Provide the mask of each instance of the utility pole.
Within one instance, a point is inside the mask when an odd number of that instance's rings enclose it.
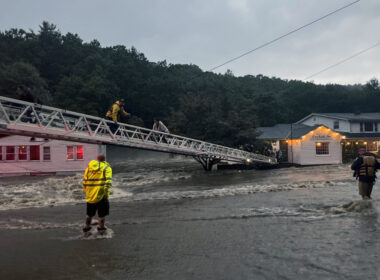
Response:
[[[293,165],[293,143],[292,142],[293,138],[292,127],[292,123],[290,124],[291,134],[290,136],[291,140],[290,142],[291,146],[291,162]]]

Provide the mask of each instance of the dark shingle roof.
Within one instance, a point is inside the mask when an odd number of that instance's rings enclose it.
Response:
[[[355,133],[341,132],[339,133],[347,137],[347,139],[380,139],[380,133]]]
[[[272,127],[261,127],[257,128],[259,135],[257,138],[260,139],[274,140],[281,139],[298,139],[322,125],[309,126],[301,124],[278,124]]]
[[[300,123],[312,116],[323,116],[331,118],[341,119],[351,121],[368,121],[372,120],[373,121],[377,120],[380,121],[380,113],[376,112],[372,112],[374,113],[357,113],[359,114],[351,113],[312,113],[299,121],[296,123]]]

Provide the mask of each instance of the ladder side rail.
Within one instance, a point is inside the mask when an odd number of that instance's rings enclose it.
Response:
[[[0,100],[0,107],[1,111],[5,117],[5,119],[6,123],[10,123],[11,122],[9,117],[8,114],[3,106],[2,102]]]

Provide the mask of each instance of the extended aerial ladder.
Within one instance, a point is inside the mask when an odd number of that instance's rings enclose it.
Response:
[[[221,162],[248,164],[273,165],[278,163],[275,158],[265,156],[189,138],[122,123],[115,124],[111,121],[101,118],[56,108],[0,96],[0,134],[19,135],[96,144],[121,146],[154,151],[191,156],[203,165],[205,170],[211,170],[214,164]]]

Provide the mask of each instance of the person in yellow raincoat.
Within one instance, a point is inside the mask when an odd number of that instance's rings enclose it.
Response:
[[[113,134],[116,130],[117,130],[118,126],[117,122],[119,121],[121,115],[125,116],[129,116],[130,114],[124,110],[124,107],[125,103],[124,99],[119,99],[121,100],[117,100],[109,109],[106,114],[106,117],[114,122],[113,124],[110,124],[110,128]]]
[[[97,229],[100,234],[103,234],[106,230],[105,225],[105,216],[109,215],[109,203],[108,199],[110,194],[110,190],[112,183],[112,171],[111,167],[109,163],[105,161],[104,155],[100,154],[97,159],[90,161],[86,170],[85,170],[82,187],[86,195],[86,203],[87,203],[85,227],[83,228],[83,232],[86,233],[90,231],[91,227],[91,220],[95,215],[97,211],[98,214],[98,227]]]

